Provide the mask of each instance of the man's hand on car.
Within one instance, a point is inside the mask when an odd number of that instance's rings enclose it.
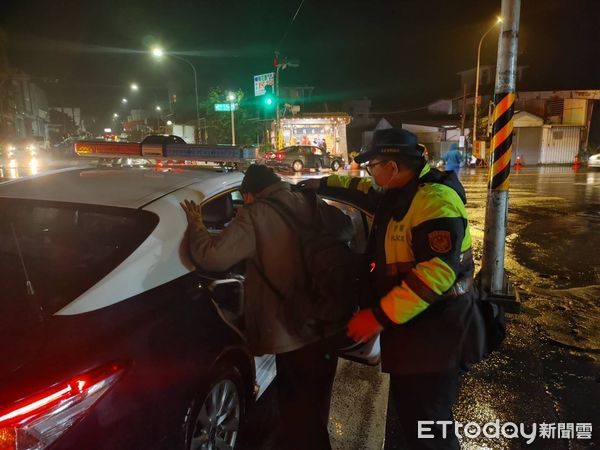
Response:
[[[203,222],[201,210],[201,207],[192,200],[186,200],[180,204],[186,215],[189,225],[202,224]]]
[[[298,185],[300,187],[304,188],[308,188],[316,190],[319,189],[320,185],[321,178],[309,178],[311,179],[306,179],[301,181]]]

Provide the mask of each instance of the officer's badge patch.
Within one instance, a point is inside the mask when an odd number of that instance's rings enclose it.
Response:
[[[451,235],[449,231],[433,231],[428,234],[428,239],[430,247],[434,252],[439,253],[447,253],[452,249]]]

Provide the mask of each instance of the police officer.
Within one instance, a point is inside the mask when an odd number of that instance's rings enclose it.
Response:
[[[348,335],[356,341],[365,341],[381,332],[382,370],[390,374],[390,399],[395,405],[410,449],[433,448],[437,449],[460,448],[452,429],[444,439],[441,426],[423,424],[422,433],[435,437],[419,439],[418,421],[453,421],[452,407],[457,397],[461,370],[481,357],[483,342],[473,294],[473,266],[468,218],[465,208],[465,192],[454,172],[442,172],[430,168],[423,157],[423,146],[419,145],[415,135],[403,129],[377,130],[370,145],[355,158],[356,163],[367,163],[365,167],[371,178],[356,178],[334,175],[319,180],[322,193],[332,189],[342,198],[345,193],[356,201],[357,196],[376,207],[367,253],[367,268],[371,305],[356,314],[348,324]]]

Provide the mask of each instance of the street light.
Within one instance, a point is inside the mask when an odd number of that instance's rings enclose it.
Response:
[[[159,106],[157,106],[155,107],[156,111],[161,111],[161,107]]]
[[[139,90],[139,86],[135,83],[133,83],[130,85],[130,89],[133,91],[137,91]]]
[[[128,102],[127,98],[122,98],[121,102],[124,104],[127,104]]]
[[[113,118],[115,118],[115,119],[119,117],[119,114],[115,113],[113,113]]]
[[[476,72],[475,87],[474,110],[472,144],[472,151],[474,151],[476,146],[477,122],[477,107],[478,101],[479,81],[480,61],[480,57],[481,47],[484,39],[496,26],[502,22],[502,18],[498,16],[496,21],[482,36],[478,44]]]
[[[186,59],[174,54],[167,55],[184,62],[189,65],[192,69],[194,77],[194,81],[195,97],[196,101],[195,105],[196,107],[197,131],[197,135],[199,134],[200,126],[199,106],[198,95],[198,91],[197,74],[196,70],[194,66],[191,62]],[[165,52],[159,47],[154,47],[152,50],[152,55],[157,59],[161,59]]]
[[[227,98],[230,103],[231,125],[232,141],[232,145],[236,145],[235,136],[235,130],[234,109],[234,103],[236,99],[235,93],[231,92],[229,92]]]

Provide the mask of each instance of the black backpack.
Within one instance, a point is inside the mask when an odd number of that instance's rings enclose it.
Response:
[[[318,203],[320,200],[314,190],[301,190],[312,207],[312,219],[309,226],[303,226],[294,213],[286,204],[273,198],[262,198],[258,201],[269,204],[284,220],[297,235],[302,263],[295,299],[285,299],[259,268],[259,272],[273,291],[284,301],[293,301],[298,302],[308,298],[309,305],[291,305],[291,308],[303,310],[303,314],[297,314],[298,321],[314,319],[321,328],[327,329],[339,325],[344,325],[358,309],[355,281],[356,260],[348,245],[326,231],[326,227],[321,222]]]

